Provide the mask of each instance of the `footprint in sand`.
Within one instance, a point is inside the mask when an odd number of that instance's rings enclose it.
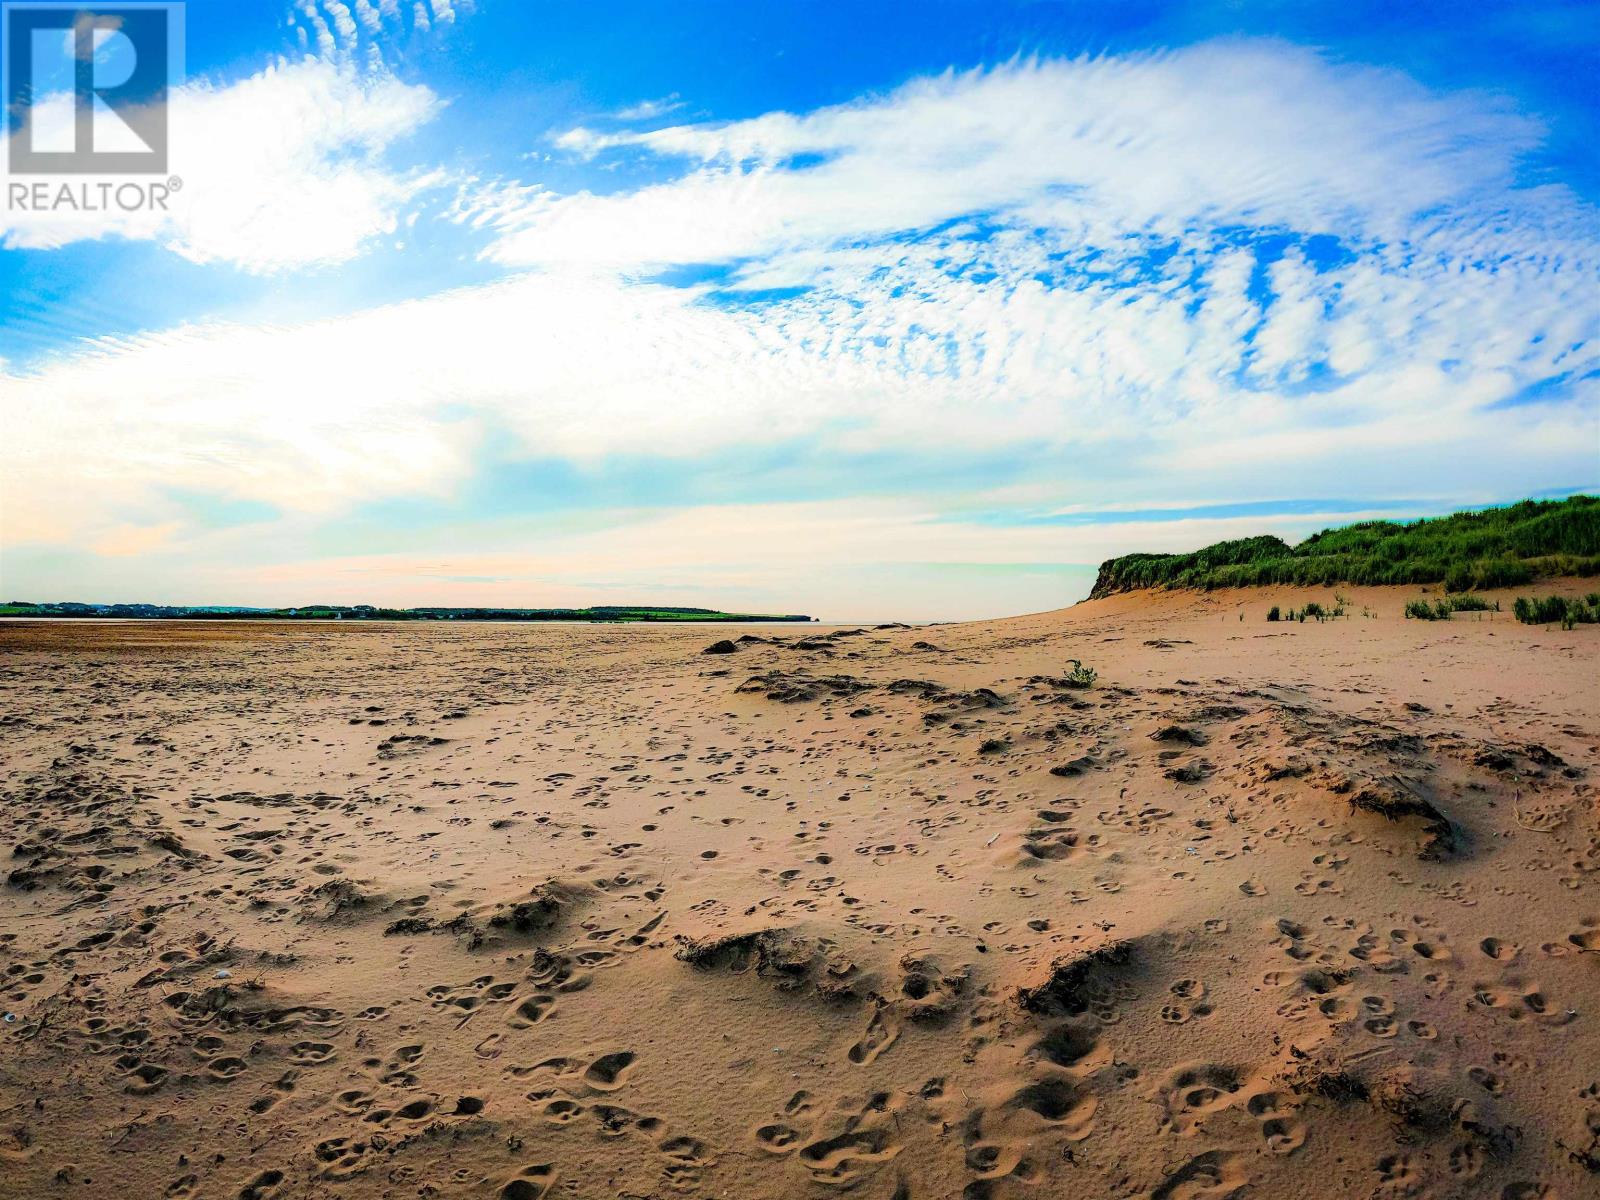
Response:
[[[124,1091],[134,1095],[148,1095],[160,1089],[166,1081],[169,1073],[166,1068],[154,1063],[147,1063],[136,1056],[124,1056],[116,1061],[125,1073]]]
[[[659,1118],[641,1115],[620,1106],[608,1104],[595,1104],[591,1111],[598,1124],[598,1131],[601,1137],[615,1138],[634,1131],[638,1131],[652,1136],[663,1126]]]
[[[1195,1156],[1167,1175],[1150,1193],[1150,1200],[1199,1200],[1203,1197],[1229,1197],[1237,1194],[1249,1176],[1235,1153],[1224,1150],[1210,1150]]]
[[[320,1141],[313,1149],[313,1156],[322,1164],[319,1173],[323,1178],[334,1180],[349,1179],[365,1170],[368,1144],[365,1140],[341,1136]]]
[[[499,1192],[499,1200],[541,1200],[548,1195],[556,1177],[554,1164],[538,1164],[526,1167],[516,1176],[504,1183]]]
[[[1169,1024],[1183,1024],[1193,1019],[1204,1019],[1212,1014],[1213,1008],[1206,998],[1206,985],[1200,980],[1189,978],[1176,981],[1169,990],[1173,999],[1162,1007],[1160,1014],[1163,1021]]]
[[[623,1087],[637,1058],[632,1051],[621,1051],[604,1055],[594,1060],[583,1074],[583,1082],[589,1087],[598,1091],[611,1091]]]
[[[1480,942],[1479,947],[1482,953],[1487,957],[1496,961],[1506,962],[1514,959],[1519,952],[1520,948],[1517,944],[1494,937],[1487,937]]]
[[[370,1108],[374,1101],[374,1097],[368,1092],[358,1089],[351,1089],[339,1093],[335,1099],[336,1106],[342,1111],[350,1115],[358,1115]]]
[[[271,1090],[256,1097],[249,1105],[249,1111],[258,1115],[268,1112],[295,1090],[299,1074],[298,1069],[290,1069],[270,1084]]]
[[[329,1062],[335,1057],[336,1049],[332,1044],[323,1042],[303,1041],[290,1046],[290,1060],[298,1065],[318,1065]]]
[[[1381,1190],[1399,1195],[1409,1195],[1420,1185],[1421,1176],[1413,1160],[1406,1154],[1390,1154],[1379,1158],[1375,1165]]]
[[[368,1111],[362,1119],[368,1123],[386,1125],[396,1121],[416,1122],[424,1120],[434,1112],[434,1100],[427,1098],[421,1098],[409,1102],[396,1109],[379,1108]]]
[[[1537,983],[1513,977],[1505,980],[1504,984],[1476,983],[1473,989],[1473,1002],[1486,1008],[1500,1012],[1513,1021],[1528,1019],[1547,1025],[1557,1026],[1567,1024],[1576,1018],[1576,1010],[1554,1005]]]
[[[1504,1090],[1504,1082],[1502,1078],[1487,1068],[1480,1066],[1473,1066],[1468,1069],[1467,1076],[1470,1081],[1492,1095],[1501,1095]]]
[[[1581,953],[1600,953],[1600,926],[1592,922],[1585,922],[1585,927],[1568,935],[1567,942]]]
[[[552,1015],[554,1008],[554,997],[547,994],[538,994],[528,997],[517,1004],[508,1018],[508,1024],[513,1028],[521,1029],[528,1028]]]
[[[870,1064],[890,1048],[899,1036],[898,1025],[888,1013],[885,1006],[880,1003],[874,1010],[865,1033],[848,1051],[849,1062],[859,1065]]]
[[[552,1125],[568,1125],[586,1112],[586,1107],[567,1096],[546,1090],[540,1090],[528,1093],[527,1098],[533,1102],[535,1111]]]
[[[1555,1200],[1557,1193],[1551,1186],[1536,1180],[1530,1181],[1517,1181],[1506,1185],[1500,1192],[1500,1200]]]
[[[1026,1085],[1007,1101],[1007,1108],[1032,1113],[1071,1141],[1077,1141],[1089,1135],[1099,1101],[1094,1095],[1081,1091],[1066,1076],[1054,1076]]]
[[[225,1082],[234,1078],[243,1073],[247,1068],[246,1062],[241,1058],[230,1056],[216,1058],[207,1063],[206,1069],[209,1077],[220,1082]]]
[[[434,1006],[453,1008],[469,1015],[482,1005],[487,1004],[502,1003],[510,999],[517,986],[511,982],[494,982],[493,976],[481,976],[465,984],[457,985],[440,984],[429,988],[426,994]]]
[[[799,1159],[811,1172],[817,1182],[837,1187],[849,1185],[860,1179],[874,1166],[899,1154],[902,1147],[889,1128],[875,1127],[854,1130],[810,1142],[800,1148]]]
[[[1219,1064],[1196,1063],[1181,1066],[1169,1072],[1157,1095],[1164,1109],[1163,1128],[1182,1136],[1191,1134],[1205,1118],[1228,1108],[1233,1104],[1241,1088],[1240,1073],[1234,1068]]]
[[[770,1153],[780,1155],[791,1153],[798,1147],[801,1134],[791,1126],[776,1123],[761,1126],[753,1131],[753,1137],[759,1147]]]
[[[1304,1144],[1307,1136],[1306,1127],[1298,1118],[1294,1100],[1286,1094],[1268,1091],[1256,1094],[1246,1103],[1246,1109],[1260,1124],[1260,1130],[1270,1152],[1280,1155],[1291,1155]]]
[[[967,1148],[964,1160],[965,1166],[983,1180],[997,1179],[1012,1175],[1022,1166],[1025,1147],[1022,1142],[1012,1141],[997,1142],[976,1141]]]
[[[1089,1076],[1112,1061],[1111,1049],[1100,1038],[1091,1025],[1067,1023],[1051,1029],[1029,1049],[1027,1057],[1041,1059],[1078,1078]]]
[[[662,1171],[671,1188],[681,1191],[692,1191],[700,1185],[705,1170],[715,1165],[718,1160],[710,1147],[698,1138],[680,1135],[665,1137],[657,1143],[657,1151],[668,1160]]]
[[[368,1060],[365,1066],[379,1071],[378,1078],[379,1082],[399,1087],[408,1087],[416,1085],[416,1076],[408,1069],[419,1061],[425,1052],[425,1047],[419,1043],[399,1047],[393,1051],[387,1061],[379,1060]]]
[[[284,1172],[276,1169],[269,1169],[261,1172],[238,1192],[238,1200],[277,1200],[282,1194],[279,1186],[285,1178]]]

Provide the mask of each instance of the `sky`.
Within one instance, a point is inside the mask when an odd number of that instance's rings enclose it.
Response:
[[[0,599],[217,604],[554,605],[655,603],[862,619],[959,620],[1056,608],[1083,597],[1102,558],[1267,532],[1293,540],[1328,525],[1595,490],[1600,476],[1600,3],[977,3],[445,0],[193,0],[185,6],[183,82],[170,93],[171,211],[69,215],[0,210]],[[7,137],[52,111],[48,94],[8,118]]]

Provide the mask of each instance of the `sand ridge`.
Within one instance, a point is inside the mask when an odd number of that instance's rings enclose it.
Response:
[[[0,624],[6,878],[0,902],[0,1195],[275,1197],[959,1197],[1586,1196],[1600,1191],[1600,813],[1596,804],[1598,631],[1525,628],[1501,613],[1427,624],[1399,618],[1414,589],[1351,589],[1348,620],[1268,625],[1265,608],[1331,597],[1322,590],[1124,596],[1014,620],[925,628],[752,628],[203,624]],[[1067,675],[1074,658],[1098,673],[1087,689]]]

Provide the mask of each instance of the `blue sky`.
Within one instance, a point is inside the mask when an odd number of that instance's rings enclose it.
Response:
[[[1365,515],[1410,516],[1594,487],[1600,474],[1600,102],[1600,12],[1595,4],[540,4],[499,0],[207,0],[186,5],[186,82],[171,99],[173,170],[184,182],[171,214],[53,219],[0,209],[0,587],[9,597],[250,603],[556,604],[649,601],[864,617],[955,618],[1051,608],[1083,594],[1101,557],[1271,530],[1289,538]]]

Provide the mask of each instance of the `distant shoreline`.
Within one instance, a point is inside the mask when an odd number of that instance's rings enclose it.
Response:
[[[70,601],[41,604],[16,601],[0,606],[0,619],[52,620],[203,621],[261,621],[359,623],[376,622],[411,623],[726,624],[814,623],[817,619],[805,614],[744,614],[697,608],[600,606],[581,609],[523,609],[436,607],[394,609],[363,605],[349,606],[314,605],[277,609],[172,606],[139,604],[90,604]]]
[[[0,623],[78,624],[167,624],[187,622],[206,625],[237,623],[243,624],[330,625],[574,625],[677,627],[790,624],[817,624],[828,627],[867,624],[871,622],[824,621],[814,617],[754,617],[732,616],[718,618],[655,620],[624,620],[585,618],[551,619],[499,618],[477,618],[465,620],[404,618],[364,618],[344,620],[328,618],[257,616],[169,617],[62,614],[45,615],[0,613]],[[897,622],[908,628],[923,627],[928,622]]]

